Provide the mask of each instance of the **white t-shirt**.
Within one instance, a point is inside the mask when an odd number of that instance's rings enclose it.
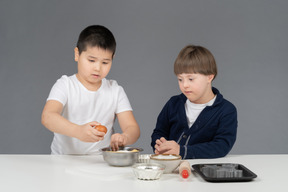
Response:
[[[116,80],[108,80],[104,78],[100,87],[97,91],[90,91],[84,87],[82,83],[77,78],[75,74],[70,76],[63,75],[54,85],[51,90],[47,100],[56,100],[63,104],[62,116],[73,123],[80,125],[95,121],[96,121],[107,127],[108,130],[103,140],[95,143],[83,142],[75,138],[56,133],[54,133],[54,137],[51,146],[52,154],[99,154],[102,148],[109,146],[111,136],[114,132],[113,125],[117,114],[126,111],[132,111],[131,105],[123,88],[117,84]]]
[[[189,99],[188,98],[185,104],[185,109],[186,113],[187,121],[189,128],[191,127],[198,117],[199,115],[206,106],[212,106],[216,98],[216,95],[214,98],[207,103],[203,104],[196,104],[189,101]]]

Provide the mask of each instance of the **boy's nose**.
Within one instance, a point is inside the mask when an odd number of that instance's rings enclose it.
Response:
[[[183,87],[185,88],[189,87],[189,85],[188,81],[184,80],[183,83]]]
[[[101,66],[100,62],[95,62],[94,64],[94,68],[93,66],[94,70],[99,71],[100,71],[101,67]]]

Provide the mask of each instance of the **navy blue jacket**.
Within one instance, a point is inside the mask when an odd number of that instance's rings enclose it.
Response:
[[[217,96],[213,105],[205,107],[194,123],[190,128],[188,126],[185,109],[186,96],[183,94],[171,97],[169,101],[165,105],[158,117],[156,127],[153,132],[151,145],[155,151],[155,141],[163,136],[167,140],[175,140],[180,146],[180,154],[183,159],[208,158],[218,158],[227,155],[235,143],[238,123],[237,118],[237,111],[235,106],[224,98],[217,89],[213,87],[212,90]]]

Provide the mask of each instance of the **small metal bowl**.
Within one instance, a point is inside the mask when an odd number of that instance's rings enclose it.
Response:
[[[137,164],[138,163],[150,163],[150,160],[151,154],[140,154],[138,158]]]
[[[130,166],[136,163],[138,159],[139,153],[144,150],[142,148],[128,147],[120,147],[118,151],[111,151],[113,150],[109,147],[102,149],[102,154],[104,159],[109,165],[114,166],[122,167],[123,166]]]
[[[136,179],[143,180],[156,180],[160,178],[163,173],[165,169],[165,165],[158,164],[154,163],[140,163],[142,164],[137,164],[133,165],[133,169],[134,175],[138,178]]]

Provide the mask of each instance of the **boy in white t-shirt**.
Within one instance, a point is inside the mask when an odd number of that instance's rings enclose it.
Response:
[[[105,78],[108,74],[111,68],[113,58],[116,48],[116,42],[114,37],[110,30],[103,26],[97,25],[87,26],[80,34],[75,51],[75,60],[78,64],[78,72],[71,76],[64,75],[56,82],[52,88],[42,113],[42,124],[55,134],[51,146],[52,154],[98,154],[102,148],[111,146],[113,150],[117,150],[121,146],[131,145],[136,142],[140,135],[140,129],[135,119],[128,99],[122,87],[118,85],[115,80],[109,80]],[[116,116],[123,133],[114,133],[113,126]],[[106,126],[108,130],[106,134],[97,130],[93,127],[100,124]]]

